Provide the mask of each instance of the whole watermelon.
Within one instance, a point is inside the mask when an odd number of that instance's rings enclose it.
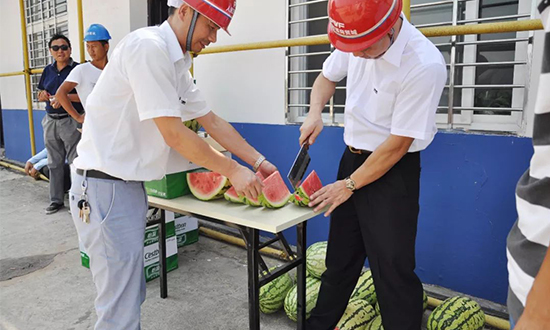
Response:
[[[267,314],[275,313],[283,307],[284,301],[286,296],[293,286],[293,281],[290,274],[286,273],[267,283],[260,288],[259,299],[260,311]],[[274,267],[269,269],[272,271],[278,267]]]
[[[319,292],[321,284],[321,281],[315,278],[309,277],[306,280],[306,318],[309,318],[311,312],[316,305]],[[284,304],[284,308],[287,315],[292,321],[297,321],[297,285],[294,285],[292,289],[288,293],[285,299]]]
[[[328,241],[323,241],[312,244],[306,251],[306,267],[309,274],[314,277],[320,279],[322,274],[326,271],[326,266],[325,262]]]
[[[336,326],[335,330],[355,330],[364,329],[371,319],[372,319],[377,315],[374,309],[367,301],[359,299],[354,300],[350,301],[342,317]]]
[[[369,304],[374,305],[376,304],[377,300],[372,273],[370,269],[368,269],[360,276],[353,292],[350,300],[357,299],[361,299],[366,300]]]
[[[378,315],[375,317],[369,322],[364,330],[383,330],[384,328],[382,324],[382,319],[380,315]]]
[[[485,316],[478,303],[468,297],[457,296],[446,299],[442,304],[435,308],[428,318],[427,329],[430,330],[479,330],[483,329],[485,321]]]

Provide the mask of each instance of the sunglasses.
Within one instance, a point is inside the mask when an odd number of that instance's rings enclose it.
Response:
[[[66,51],[70,48],[69,47],[68,45],[64,45],[58,46],[59,45],[55,45],[50,48],[54,51],[57,51],[61,49],[61,50]]]

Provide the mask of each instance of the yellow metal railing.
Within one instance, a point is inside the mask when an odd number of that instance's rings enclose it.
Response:
[[[418,29],[427,37],[447,36],[471,34],[481,34],[511,32],[539,30],[543,28],[540,20],[522,20],[520,21],[476,24],[474,25],[447,26],[423,28]],[[278,40],[214,47],[203,50],[200,54],[210,54],[230,52],[254,50],[287,47],[320,45],[329,43],[328,37],[326,35],[307,37],[284,40]],[[19,0],[20,7],[21,27],[22,39],[24,58],[24,69],[20,71],[4,73],[0,73],[0,77],[8,77],[21,75],[25,75],[25,81],[30,137],[31,150],[34,155],[36,153],[33,117],[32,98],[32,93],[30,81],[30,74],[41,74],[44,69],[31,69],[29,65],[29,58],[26,27],[25,9],[23,0]],[[79,39],[80,61],[84,63],[85,59],[83,36],[84,38],[82,0],[77,0]],[[403,0],[403,12],[410,21],[410,0]]]

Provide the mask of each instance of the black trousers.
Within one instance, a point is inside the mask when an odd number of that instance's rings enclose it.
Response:
[[[370,265],[385,330],[420,330],[423,312],[423,290],[421,282],[415,273],[415,245],[419,207],[420,153],[407,153],[397,164],[378,180],[354,192],[350,199],[336,209],[331,218],[326,261],[327,269],[323,275],[318,301],[306,325],[306,330],[333,330],[344,312],[367,257]],[[367,158],[369,154],[354,154],[346,148],[341,160],[337,179],[342,179],[352,174]]]

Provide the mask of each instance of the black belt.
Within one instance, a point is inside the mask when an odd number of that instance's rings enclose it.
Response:
[[[86,172],[86,177],[96,178],[101,179],[115,180],[119,180],[122,181],[122,179],[115,177],[112,176],[100,171],[94,170],[87,170],[85,171],[80,169],[76,169],[77,174],[83,176],[84,176],[84,172]]]
[[[47,113],[48,116],[53,119],[61,119],[69,117],[69,115],[67,114],[53,114]]]

